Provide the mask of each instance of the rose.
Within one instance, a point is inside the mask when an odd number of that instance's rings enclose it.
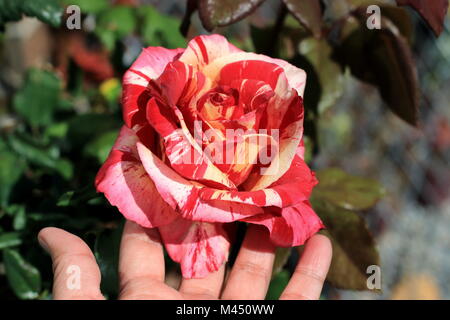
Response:
[[[231,239],[230,234],[236,220],[265,226],[270,233],[270,239],[275,245],[286,247],[301,245],[323,226],[309,204],[308,199],[317,180],[303,160],[304,150],[302,139],[304,110],[302,99],[306,78],[305,72],[284,61],[239,50],[220,35],[198,36],[190,41],[187,48],[171,50],[160,47],[145,48],[124,76],[122,97],[124,124],[107,160],[96,177],[97,190],[104,193],[107,198],[125,217],[147,228],[158,228],[162,240],[171,258],[180,263],[184,277],[203,277],[219,268],[227,259]],[[269,161],[262,161],[261,153],[268,153]]]

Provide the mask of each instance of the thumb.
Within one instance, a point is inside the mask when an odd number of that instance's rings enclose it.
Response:
[[[41,245],[51,256],[53,264],[54,279],[53,286],[53,297],[57,300],[69,300],[82,299],[91,300],[104,299],[100,291],[100,285],[101,275],[94,256],[87,244],[78,237],[63,230],[57,228],[49,227],[41,230],[38,235],[38,240]]]

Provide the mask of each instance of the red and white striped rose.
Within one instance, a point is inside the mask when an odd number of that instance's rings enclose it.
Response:
[[[310,207],[308,199],[317,180],[303,160],[304,151],[302,139],[304,111],[302,98],[306,79],[305,72],[282,60],[239,50],[220,35],[198,36],[190,41],[187,48],[170,50],[160,47],[145,48],[123,78],[123,115],[125,123],[107,159],[96,177],[97,190],[104,193],[108,200],[127,218],[146,228],[157,228],[171,258],[180,263],[184,278],[202,277],[217,269],[227,260],[231,239],[229,232],[233,227],[233,222],[240,221],[263,225],[269,230],[271,239],[277,246],[287,247],[301,245],[324,225]],[[254,135],[277,151],[270,154],[270,163],[262,163],[257,156],[263,150],[262,143],[254,143]],[[235,153],[226,161],[217,161],[217,147],[211,153],[211,146],[230,146]],[[277,131],[277,139],[271,139],[270,131]],[[240,133],[231,137],[226,135],[230,130]],[[214,133],[199,136],[197,131]]]

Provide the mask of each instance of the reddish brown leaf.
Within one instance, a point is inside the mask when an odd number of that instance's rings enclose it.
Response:
[[[242,19],[253,12],[264,0],[198,0],[199,15],[204,27],[209,31],[211,31],[217,26],[226,26]]]
[[[327,279],[333,286],[341,289],[362,290],[368,290],[367,283],[368,274],[366,272],[368,267],[373,265],[380,266],[380,259],[375,240],[372,236],[363,218],[355,212],[340,208],[333,205],[325,200],[318,197],[313,197],[312,201],[314,209],[326,226],[326,230],[320,231],[330,238],[333,248],[333,255],[331,264]]]
[[[377,87],[383,99],[392,111],[405,121],[414,126],[418,126],[418,111],[420,99],[420,89],[416,67],[411,49],[407,41],[395,26],[388,18],[384,17],[381,30],[370,30],[366,28],[364,20],[365,15],[361,15],[361,25],[348,35],[336,49],[334,57],[344,66],[349,66],[352,73],[356,77]]]
[[[310,30],[315,37],[320,37],[321,33],[322,19],[322,12],[320,2],[320,0],[283,0],[283,1],[288,9],[293,15],[306,29]]]
[[[398,5],[407,5],[415,9],[419,13],[432,29],[436,36],[439,36],[443,30],[445,18],[449,4],[449,0],[434,0],[432,1],[428,0],[396,0]]]

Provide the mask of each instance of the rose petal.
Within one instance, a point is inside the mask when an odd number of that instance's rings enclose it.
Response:
[[[208,64],[212,62],[218,58],[234,53],[241,52],[241,50],[237,48],[233,45],[228,42],[226,38],[222,36],[217,34],[211,35],[204,35],[198,36],[192,39],[188,44],[188,46],[182,55],[180,56],[179,60],[183,62],[191,65],[199,69]]]
[[[255,174],[250,176],[244,184],[244,188],[247,190],[258,190],[266,188],[283,176],[288,171],[295,156],[303,134],[303,125],[304,111],[302,98],[296,95],[291,101],[284,116],[279,128],[279,146],[278,151],[272,159],[271,164],[266,168],[258,168],[259,172],[255,172]]]
[[[160,47],[148,47],[143,50],[137,59],[127,71],[124,75],[123,80],[123,91],[122,95],[123,117],[126,124],[129,128],[132,128],[134,124],[141,123],[145,118],[145,106],[149,97],[145,97],[145,90],[150,80],[158,78],[165,68],[168,63],[172,61],[184,51],[184,49],[168,49]]]
[[[299,146],[297,148],[296,152],[297,156],[298,156],[302,159],[304,160],[305,150],[305,146],[303,138],[300,142]]]
[[[276,246],[285,247],[290,247],[302,245],[313,235],[318,231],[324,227],[323,223],[313,210],[308,201],[299,203],[295,206],[285,208],[280,210],[281,214],[277,212],[270,212],[274,210],[267,207],[266,212],[267,213],[244,219],[243,221],[250,223],[262,225],[266,226],[270,233],[271,240]]]
[[[200,117],[207,125],[209,127],[219,130],[225,138],[227,129],[236,130],[258,130],[260,120],[269,102],[274,95],[273,91],[269,85],[262,81],[243,79],[239,79],[231,81],[231,88],[235,89],[239,92],[238,105],[234,107],[243,115],[237,118],[215,120],[214,117],[203,116],[205,112],[201,112]],[[208,112],[212,114],[218,109],[215,108]]]
[[[189,103],[190,99],[204,89],[207,81],[202,73],[197,71],[194,67],[178,60],[173,62],[168,63],[164,70],[158,78],[152,82],[152,87],[157,90],[155,96],[159,96],[160,99],[170,106],[183,106]]]
[[[283,60],[279,59],[275,59],[264,55],[247,52],[236,52],[238,53],[233,53],[217,58],[211,63],[203,68],[202,71],[206,76],[212,79],[217,79],[219,74],[223,67],[231,63],[244,60],[257,60],[264,61],[270,63],[276,64],[283,68],[285,74],[288,80],[289,86],[297,91],[298,95],[303,96],[304,91],[306,83],[306,75],[305,71],[294,66]]]
[[[217,130],[221,137],[225,138],[228,130],[234,130],[232,132],[239,130],[245,130],[243,131],[252,130],[257,130],[259,123],[263,113],[265,112],[265,108],[259,108],[252,111],[235,120],[206,120],[202,117],[199,118],[204,121],[206,125],[206,128],[211,128]]]
[[[239,99],[239,92],[234,88],[227,86],[219,86],[221,87],[216,87],[204,94],[198,100],[196,107],[197,111],[202,118],[209,121],[218,120],[226,120],[237,119],[244,114],[238,103]]]
[[[273,151],[278,147],[278,142],[269,134],[259,134],[254,130],[245,131],[242,129],[238,129],[230,134],[227,133],[224,140],[217,139],[206,146],[205,153],[209,155],[216,166],[237,186],[246,180],[255,164],[257,164],[263,151],[268,153],[267,149],[272,149],[271,145],[274,145]],[[271,161],[268,156],[266,161]]]
[[[267,57],[267,61],[276,63],[283,68],[286,76],[288,80],[290,86],[296,90],[299,96],[303,97],[306,84],[306,80],[307,76],[305,71],[301,69],[296,67],[284,60]]]
[[[304,161],[297,155],[294,159],[291,166],[287,172],[269,188],[254,191],[221,190],[210,188],[203,188],[200,192],[200,198],[206,201],[211,200],[215,200],[228,201],[254,205],[260,207],[264,207],[273,206],[283,208],[294,205],[308,199],[311,193],[313,188],[317,183],[314,173],[310,170]]]
[[[241,106],[241,108],[245,110],[245,113],[255,110],[261,107],[265,107],[269,102],[269,100],[275,95],[269,84],[263,81],[259,80],[252,80],[247,78],[245,79],[238,79],[230,82],[231,87],[238,89],[239,95],[239,103]]]
[[[270,86],[274,93],[269,101],[267,101],[267,105],[265,109],[266,113],[266,117],[262,119],[259,128],[273,129],[278,129],[282,121],[286,114],[288,108],[291,104],[292,100],[296,98],[298,94],[295,90],[291,88],[283,68],[272,62],[261,60],[238,60],[219,67],[220,71],[213,74],[209,71],[210,65],[204,71],[212,80],[212,85],[217,82],[217,85],[230,85],[241,79],[256,80],[260,80]],[[211,65],[219,64],[217,61]]]
[[[201,148],[189,132],[182,116],[178,113],[177,119],[182,125],[181,129],[176,126],[175,121],[175,114],[172,109],[160,103],[153,97],[148,103],[147,112],[147,118],[149,122],[164,140],[165,152],[173,169],[186,178],[202,182],[210,182],[221,185],[226,188],[235,188],[234,184],[228,179],[227,175],[218,169],[204,154]]]
[[[136,148],[136,143],[139,139],[135,131],[125,126],[123,126],[115,144],[112,149],[108,158],[98,173],[95,182],[98,191],[104,193],[106,197],[112,205],[117,206],[118,210],[129,220],[134,221],[144,227],[151,228],[167,224],[171,222],[179,216],[161,197],[158,193],[152,181],[146,172],[139,160]]]
[[[227,260],[229,251],[230,243],[229,237],[223,225],[203,222],[194,222],[184,219],[178,219],[171,224],[158,228],[167,251],[173,260],[180,263],[183,278],[203,278],[211,272],[217,271]]]
[[[284,72],[283,68],[276,64],[258,60],[245,60],[239,61],[232,62],[224,66],[220,71],[218,82],[219,85],[226,85],[231,86],[236,81],[241,79],[252,80],[256,80],[269,85],[274,90],[276,89],[280,76],[282,76]]]
[[[138,153],[146,171],[154,182],[159,193],[162,197],[172,208],[176,209],[185,218],[191,220],[209,222],[230,222],[234,221],[257,214],[262,213],[262,209],[251,205],[233,202],[215,201],[201,201],[199,193],[204,186],[192,183],[186,180],[181,176],[166,165],[158,158],[145,146],[139,142],[137,144]]]

